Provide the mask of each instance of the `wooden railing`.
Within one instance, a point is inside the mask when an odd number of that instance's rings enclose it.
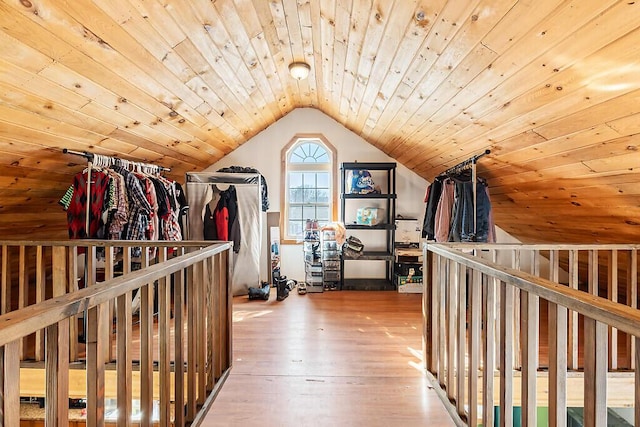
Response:
[[[523,426],[536,426],[538,406],[548,406],[549,426],[567,426],[567,400],[573,399],[571,406],[581,406],[584,426],[606,426],[607,403],[613,396],[608,389],[615,380],[626,376],[626,398],[634,409],[635,425],[640,425],[640,376],[635,368],[639,362],[640,311],[638,307],[638,245],[617,246],[426,244],[424,250],[424,273],[426,284],[423,299],[425,342],[425,365],[458,424],[493,426],[496,421],[494,410],[499,407],[499,425],[512,426],[519,416]],[[575,377],[582,392],[579,399],[575,398]],[[518,404],[522,411],[513,411]],[[546,322],[547,330],[540,330]]]
[[[128,242],[75,241],[71,242],[2,242],[2,280],[0,330],[0,425],[20,425],[21,374],[29,375],[24,360],[42,360],[45,373],[45,422],[49,425],[68,425],[68,397],[86,398],[86,425],[105,425],[107,398],[117,398],[117,425],[132,425],[133,402],[139,403],[139,425],[185,425],[197,422],[218,392],[231,367],[231,329],[230,244],[207,242]],[[70,369],[70,361],[77,361],[86,377],[84,388],[75,384],[78,369]],[[79,253],[86,253],[86,266],[78,268]],[[104,263],[100,268],[96,262],[98,252],[103,253]],[[157,419],[153,419],[154,400],[159,411]],[[11,292],[18,292],[18,298],[11,299]],[[80,330],[83,343],[77,343]]]

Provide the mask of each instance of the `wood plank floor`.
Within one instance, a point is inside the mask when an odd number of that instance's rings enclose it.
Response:
[[[293,293],[285,301],[277,302],[273,287],[269,301],[248,301],[246,297],[234,298],[233,370],[202,425],[209,426],[449,426],[454,425],[423,372],[421,358],[421,295],[366,291],[340,291],[301,295]]]

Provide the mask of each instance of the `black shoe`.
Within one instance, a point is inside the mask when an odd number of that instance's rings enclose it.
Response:
[[[250,287],[248,289],[248,294],[249,300],[260,299],[265,300],[269,300],[270,289],[270,285],[266,282],[262,282],[261,286],[260,288]]]
[[[277,285],[277,301],[281,301],[285,299],[289,296],[290,291],[287,285],[288,280],[284,277],[279,279],[278,279],[276,283]]]

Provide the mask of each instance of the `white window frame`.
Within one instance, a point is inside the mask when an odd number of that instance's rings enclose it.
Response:
[[[281,215],[280,226],[281,242],[287,244],[301,243],[303,236],[295,236],[289,235],[289,209],[290,205],[289,198],[289,172],[316,172],[325,171],[329,173],[329,208],[330,216],[329,221],[335,221],[337,217],[337,157],[335,148],[329,143],[323,135],[319,134],[297,134],[292,139],[282,150],[281,155],[282,168],[281,185]],[[290,155],[297,147],[306,142],[312,142],[321,145],[326,151],[329,156],[329,163],[291,163],[289,160]]]

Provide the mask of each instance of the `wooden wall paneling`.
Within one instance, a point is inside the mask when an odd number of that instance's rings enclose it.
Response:
[[[466,3],[453,2],[437,3],[434,7],[442,3],[442,9],[434,13],[433,25],[423,42],[420,54],[415,57],[406,73],[403,81],[405,84],[399,86],[394,99],[390,102],[378,121],[377,131],[371,134],[372,140],[380,140],[383,133],[392,122],[398,124],[400,129],[408,125],[407,120],[414,113],[409,109],[419,107],[424,100],[418,99],[419,103],[415,105],[407,104],[409,98],[423,80],[437,59],[439,54],[443,52],[448,44],[455,36],[462,26],[457,24],[470,17],[479,0]],[[380,148],[387,152],[386,145],[400,139],[409,130],[407,129],[403,132],[396,132],[394,138]]]
[[[431,117],[459,91],[461,86],[452,83],[462,82],[467,83],[488,65],[493,58],[493,55],[483,55],[486,48],[479,46],[480,42],[502,18],[504,14],[516,3],[512,0],[503,0],[485,3],[481,2],[471,2],[471,9],[467,9],[456,24],[462,23],[454,36],[432,65],[428,73],[406,103],[407,109],[405,113],[408,121],[415,125],[403,127],[401,133],[404,137],[396,138],[391,154],[400,161],[407,160],[399,154],[405,154],[412,151],[418,141],[423,141],[421,137],[413,138],[414,133],[426,119]],[[449,78],[459,69],[465,71],[458,71],[465,77]],[[433,125],[429,123],[428,130],[433,129]],[[451,108],[450,110],[462,111]]]
[[[337,116],[341,116],[343,121],[349,110],[349,100],[343,98],[343,89],[345,85],[345,81],[349,78],[349,92],[350,94],[356,77],[345,71],[358,65],[354,63],[348,65],[347,58],[347,54],[349,47],[349,39],[354,30],[356,29],[352,27],[360,24],[365,8],[367,13],[371,5],[367,5],[360,8],[354,5],[354,0],[337,0],[335,3],[333,34],[333,40],[322,40],[322,44],[329,43],[333,44],[332,69],[333,74],[327,78],[331,83],[329,90],[332,98],[331,103],[327,103],[325,108],[332,111]],[[317,21],[321,20],[319,7],[315,14]],[[322,66],[317,68],[322,70]]]
[[[219,14],[213,4],[195,3],[191,5],[193,16],[201,24],[206,24],[207,39],[213,51],[220,52],[213,63],[217,67],[226,65],[231,70],[231,74],[224,71],[221,75],[225,84],[238,98],[239,104],[248,104],[248,111],[255,111],[257,115],[251,118],[250,122],[244,124],[241,131],[246,135],[254,135],[258,130],[252,126],[254,122],[264,123],[267,119],[263,116],[264,112],[256,109],[260,103],[264,104],[260,94],[255,94],[259,103],[252,99],[252,93],[255,88],[255,84],[247,71],[241,55],[230,39]],[[251,83],[245,87],[242,78]],[[180,17],[187,17],[186,13]],[[254,89],[250,89],[252,84]]]
[[[337,106],[337,100],[340,99],[340,102],[345,102],[344,96],[341,97],[333,91],[333,87],[335,56],[334,55],[336,13],[342,12],[336,8],[337,0],[328,0],[319,4],[319,12],[312,15],[316,20],[319,30],[319,39],[318,39],[320,54],[322,59],[319,65],[322,91],[318,93],[320,105],[326,105],[328,110],[335,113]],[[356,31],[361,41],[364,36],[364,30],[360,24],[356,21],[351,21],[350,26],[356,29],[349,29],[352,36]],[[351,65],[347,59],[344,64],[345,75],[353,73],[354,79],[355,80],[357,61],[356,57]],[[351,66],[355,68],[351,70],[347,67]],[[345,101],[350,103],[350,98]],[[357,19],[356,15],[351,19]]]
[[[338,59],[322,63],[323,82],[332,82],[332,62],[338,64],[344,64],[343,74],[336,68],[335,73],[341,75],[341,92],[331,94],[332,100],[326,94],[324,100],[330,101],[328,111],[338,112],[337,117],[345,117],[355,112],[351,108],[351,96],[357,78],[359,58],[364,43],[366,30],[366,23],[372,7],[372,2],[365,0],[353,0],[350,9],[346,2],[339,3],[335,9],[335,20],[341,23],[346,22],[346,17],[338,17],[337,14],[342,14],[346,12],[349,14],[349,27],[345,44],[346,54],[343,62]],[[323,59],[324,55],[325,44],[329,43],[328,39],[332,34],[333,29],[322,20]],[[323,7],[321,18],[327,16],[327,9]],[[337,46],[338,54],[341,54],[342,46]],[[342,24],[338,34],[343,34]],[[334,102],[337,97],[338,103]],[[334,16],[333,12],[330,16]]]
[[[282,102],[282,96],[285,92],[281,82],[277,64],[275,64],[274,59],[269,48],[269,43],[265,35],[265,29],[262,24],[257,10],[251,0],[235,1],[235,6],[237,10],[237,15],[241,17],[246,30],[247,36],[256,56],[249,63],[250,70],[252,75],[260,87],[262,87],[266,93],[264,98],[269,100],[269,106],[276,120],[289,112],[289,101]],[[311,85],[315,83],[315,79],[311,78],[308,83]],[[313,48],[313,43],[304,43],[309,47]],[[301,28],[305,25],[302,21],[302,14],[301,17]]]
[[[429,50],[428,45],[422,44],[432,27],[437,21],[437,17],[446,2],[442,0],[428,2],[424,0],[416,2],[412,17],[409,21],[404,34],[396,50],[393,54],[392,66],[383,79],[379,89],[380,91],[367,115],[366,123],[362,130],[362,134],[375,146],[382,148],[386,141],[381,138],[375,140],[372,136],[376,129],[381,116],[391,102],[396,100],[395,94],[401,85],[405,84],[402,70],[409,69],[414,59],[422,49]]]
[[[189,60],[199,72],[208,85],[225,100],[226,107],[220,112],[220,107],[212,109],[223,119],[228,115],[227,120],[243,137],[239,142],[243,142],[249,133],[246,123],[252,120],[251,116],[247,108],[250,104],[246,98],[246,90],[238,86],[234,76],[234,70],[225,57],[218,44],[213,41],[211,32],[215,29],[213,21],[207,17],[205,8],[205,15],[199,15],[197,10],[191,9],[197,5],[183,8],[181,4],[177,4],[168,9],[176,23],[188,36],[190,43],[185,40],[175,48],[184,57],[184,52],[192,43],[205,61],[203,64],[198,54],[192,53]],[[205,32],[189,30],[193,28],[201,28],[204,24]],[[210,69],[216,73],[211,73]]]
[[[367,34],[367,45],[370,50],[363,52],[359,67],[368,67],[359,74],[368,76],[361,84],[358,79],[355,87],[359,90],[352,95],[359,105],[353,112],[357,113],[349,115],[346,122],[347,126],[360,134],[364,128],[368,117],[375,101],[382,93],[385,76],[390,73],[393,65],[405,68],[407,64],[394,64],[395,56],[410,24],[415,18],[414,11],[416,1],[388,2],[388,10],[379,9],[374,16],[377,22],[375,26],[370,22]],[[379,37],[379,42],[371,43],[371,37]],[[379,34],[369,34],[372,29],[379,29]],[[366,60],[363,64],[362,58]]]
[[[562,52],[562,57],[566,57],[569,48],[572,53],[580,47],[582,51],[605,45],[603,40],[587,42],[589,35],[582,26],[607,8],[609,4],[577,4],[571,3],[564,4],[535,26],[519,41],[518,46],[526,45],[528,49],[518,49],[515,44],[507,51],[493,62],[491,68],[482,73],[468,87],[473,87],[475,96],[460,99],[469,122],[461,131],[459,127],[440,125],[449,132],[437,133],[439,141],[460,140],[470,138],[464,153],[460,153],[461,157],[486,148],[488,139],[499,140],[522,132],[513,131],[515,127],[512,121],[521,119],[510,112],[508,103],[516,96],[513,91],[520,93],[540,82],[546,76],[553,77],[555,68],[546,66],[546,62],[555,63],[556,52]],[[441,142],[427,148],[431,154],[423,153],[421,157],[431,163],[437,155],[445,151],[446,147]],[[491,111],[504,114],[507,119],[502,118],[492,123],[485,116]],[[578,30],[584,31],[584,37],[580,39],[568,39],[568,35]],[[490,76],[500,76],[502,83],[495,89],[489,85],[496,83]],[[536,58],[543,52],[548,52],[549,60]],[[497,132],[502,129],[511,131],[511,135],[501,135]],[[504,105],[500,108],[493,100],[500,99]],[[449,120],[454,120],[460,117],[451,115]],[[457,159],[451,159],[452,164],[457,163]],[[532,102],[528,110],[534,109]],[[486,87],[486,93],[479,89]],[[490,126],[497,122],[499,126]]]
[[[390,21],[393,6],[396,2],[384,1],[375,1],[372,6],[367,25],[358,27],[363,31],[366,31],[365,37],[366,43],[362,46],[362,50],[350,99],[351,99],[350,113],[343,122],[347,129],[351,129],[358,133],[362,130],[363,124],[358,122],[359,111],[364,99],[368,85],[379,85],[381,82],[373,82],[371,77],[374,70],[375,64],[386,59],[383,55],[391,53],[382,51],[383,47],[385,33],[387,25]]]
[[[304,47],[306,41],[303,39],[299,14],[310,13],[309,4],[303,8],[301,3],[284,0],[282,3],[283,11],[285,15],[288,36],[292,57],[292,61],[299,61],[310,62],[306,57],[306,53]],[[300,106],[306,106],[311,105],[311,90],[309,82],[310,78],[297,81]],[[307,31],[304,35],[308,35]]]
[[[228,52],[230,46],[236,47],[240,65],[236,68],[236,75],[242,85],[248,92],[249,100],[255,103],[263,121],[258,123],[254,118],[253,122],[257,124],[259,129],[263,128],[280,118],[280,114],[275,97],[271,91],[270,86],[263,71],[258,66],[257,54],[251,42],[251,36],[260,32],[259,22],[254,13],[249,0],[245,0],[243,4],[234,1],[224,0],[213,5],[217,11],[222,25],[226,32],[226,41],[225,46]],[[253,129],[253,134],[258,133],[257,129]]]
[[[298,15],[302,40],[303,56],[307,63],[311,65],[310,76],[306,81],[308,85],[308,92],[303,94],[303,101],[307,103],[307,107],[318,106],[319,104],[317,79],[315,75],[316,63],[317,65],[313,40],[314,36],[313,25],[313,18],[312,16],[315,11],[310,2],[298,3],[299,10]]]

